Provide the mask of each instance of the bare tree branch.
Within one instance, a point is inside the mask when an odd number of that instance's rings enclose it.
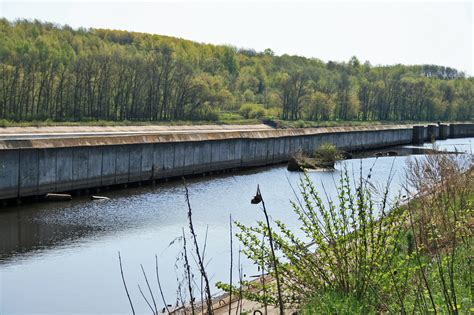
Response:
[[[135,312],[133,304],[130,296],[128,290],[125,279],[123,270],[121,256],[119,251],[118,253],[119,263],[120,267],[121,275],[123,283],[126,293],[127,297],[129,301],[132,312],[133,315],[135,315]]]

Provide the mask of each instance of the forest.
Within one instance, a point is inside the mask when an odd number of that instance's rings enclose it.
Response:
[[[66,25],[24,20],[10,21],[0,18],[0,118],[9,121],[113,121],[216,121],[224,117],[239,117],[243,118],[320,121],[405,121],[470,120],[474,119],[474,79],[455,69],[436,65],[411,65],[373,66],[369,62],[361,63],[355,56],[346,62],[323,61],[313,58],[285,55],[277,56],[270,48],[260,52],[250,49],[204,44],[166,36],[105,29],[74,29]]]

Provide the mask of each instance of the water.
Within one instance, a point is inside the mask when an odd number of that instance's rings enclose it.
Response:
[[[168,244],[181,235],[183,227],[187,227],[187,209],[184,197],[184,188],[180,182],[173,182],[168,184],[109,192],[110,201],[91,201],[86,198],[77,198],[72,202],[44,203],[13,208],[0,214],[0,314],[29,314],[34,313],[63,314],[67,313],[108,314],[129,313],[129,306],[121,281],[117,253],[121,252],[128,286],[137,311],[142,314],[149,311],[139,295],[137,284],[145,285],[140,269],[142,263],[149,274],[152,288],[158,293],[154,271],[155,253],[160,261],[160,277],[169,303],[175,301],[177,275],[173,266],[180,246]],[[264,217],[259,205],[251,205],[250,201],[259,184],[272,218],[282,220],[290,227],[298,226],[296,218],[291,209],[290,200],[296,200],[289,183],[296,187],[300,174],[287,172],[284,165],[263,168],[226,175],[194,179],[188,181],[196,231],[202,241],[208,226],[207,256],[210,260],[208,269],[211,282],[228,281],[229,251],[229,214],[236,220],[249,225]],[[392,197],[405,182],[404,169],[408,156],[356,159],[344,161],[338,165],[335,172],[311,172],[310,176],[320,191],[323,183],[329,195],[335,195],[334,183],[344,168],[357,175],[362,162],[362,170],[366,174],[373,165],[373,177],[381,188],[393,170]],[[474,138],[437,141],[442,149],[472,152]],[[255,266],[244,260],[244,273],[249,277],[256,273]],[[235,239],[234,254],[239,249]]]

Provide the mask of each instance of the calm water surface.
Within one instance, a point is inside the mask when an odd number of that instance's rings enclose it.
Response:
[[[108,314],[129,313],[129,307],[121,281],[117,253],[121,252],[128,285],[138,313],[150,313],[139,295],[137,284],[145,285],[139,268],[142,263],[154,280],[154,255],[158,255],[161,279],[168,302],[174,302],[176,294],[176,278],[181,276],[174,271],[175,258],[180,246],[169,244],[181,234],[182,228],[187,226],[187,209],[184,197],[184,190],[180,181],[160,185],[104,193],[111,201],[91,201],[86,198],[77,198],[72,202],[44,203],[11,208],[0,214],[0,314]],[[290,200],[296,200],[289,183],[297,187],[300,174],[287,172],[285,165],[257,169],[226,175],[194,179],[188,181],[196,231],[202,240],[208,227],[207,256],[209,260],[208,271],[212,281],[228,281],[229,251],[229,216],[247,225],[264,218],[259,206],[251,205],[250,201],[259,184],[272,218],[282,220],[290,227],[298,227],[297,220],[291,210]],[[393,197],[405,182],[404,170],[408,156],[346,160],[339,164],[335,172],[311,172],[310,176],[320,189],[323,183],[330,196],[335,194],[334,184],[344,167],[357,175],[361,164],[365,175],[373,165],[374,182],[381,187],[385,184],[393,166]],[[463,151],[472,153],[474,138],[437,141],[442,149]],[[243,259],[244,271],[248,277],[256,272],[253,265]],[[157,290],[156,280],[151,282],[152,287]],[[239,249],[235,241],[235,252]]]

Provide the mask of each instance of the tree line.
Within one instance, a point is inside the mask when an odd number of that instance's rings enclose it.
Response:
[[[384,120],[388,121],[419,120],[469,120],[474,118],[474,79],[452,68],[434,65],[396,66],[373,66],[368,62],[361,64],[355,56],[347,62],[323,62],[317,59],[286,55],[276,56],[270,49],[260,52],[250,49],[196,43],[191,41],[164,36],[103,29],[79,29],[36,21],[0,19],[0,119],[16,121],[46,120],[63,121],[79,121],[100,120],[123,121],[217,120],[222,112],[236,111],[244,104],[260,104],[267,109],[268,115],[285,120]]]

